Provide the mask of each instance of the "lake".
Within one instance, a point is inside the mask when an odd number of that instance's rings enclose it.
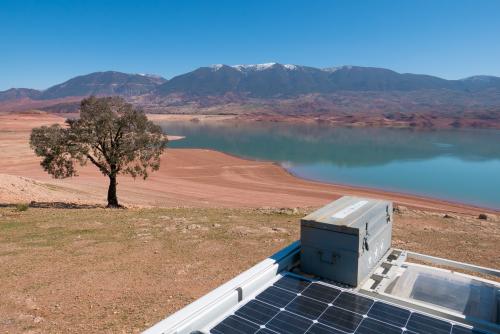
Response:
[[[317,125],[274,123],[221,123],[170,122],[162,125],[169,135],[186,135],[185,139],[168,143],[171,148],[209,148],[246,158],[278,162],[291,173],[304,178],[327,182],[360,186],[427,196],[486,207],[500,209],[500,130],[423,130],[376,128],[335,128]]]

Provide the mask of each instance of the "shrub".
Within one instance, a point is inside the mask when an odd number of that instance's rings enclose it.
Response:
[[[27,211],[29,207],[29,205],[25,203],[20,203],[16,204],[16,208],[15,206],[16,211],[21,212]]]

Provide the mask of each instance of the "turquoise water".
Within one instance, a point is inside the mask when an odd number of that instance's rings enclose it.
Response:
[[[452,130],[418,131],[406,129],[385,129],[334,128],[317,125],[294,125],[279,123],[230,124],[214,125],[190,122],[175,122],[162,125],[168,134],[187,136],[183,140],[171,142],[168,146],[183,148],[190,147],[214,149],[246,158],[275,161],[297,176],[327,182],[362,186],[421,195],[500,209],[500,130]]]

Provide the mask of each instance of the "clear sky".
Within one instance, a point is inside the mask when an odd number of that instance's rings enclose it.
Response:
[[[155,73],[168,78],[202,66],[220,63],[232,65],[271,62],[289,63],[322,67],[353,65],[384,67],[400,72],[423,73],[454,79],[479,74],[500,75],[500,0],[411,0],[320,1],[268,0],[156,1],[64,0],[58,1],[0,0],[0,90],[12,87],[26,87],[43,89],[77,75],[106,70],[114,70],[132,73]]]

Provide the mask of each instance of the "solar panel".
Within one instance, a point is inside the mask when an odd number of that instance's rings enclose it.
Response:
[[[327,326],[320,323],[315,323],[307,332],[307,334],[345,334],[345,332]]]
[[[473,329],[467,328],[457,325],[453,325],[453,327],[451,333],[454,334],[487,334],[485,332]]]
[[[402,334],[402,328],[398,327],[373,319],[369,318],[365,318],[360,324],[355,333],[364,334]]]
[[[295,277],[289,276],[284,276],[278,281],[273,285],[293,292],[298,293],[302,292],[304,289],[310,285],[310,282],[306,280]]]
[[[289,303],[296,297],[296,294],[273,286],[267,289],[256,297],[257,300],[260,300],[276,307],[281,308],[285,307]]]
[[[488,334],[483,332],[466,328],[452,323],[415,312],[333,287],[317,282],[313,282],[290,275],[286,275],[237,310],[234,314],[226,318],[212,329],[210,333],[219,334],[233,333],[240,334],[252,333],[265,334],[287,333],[292,334],[344,334],[348,333],[365,334]]]
[[[257,300],[252,300],[235,312],[236,315],[254,322],[258,324],[265,324],[270,320],[280,311],[279,309],[264,303]]]
[[[368,298],[346,292],[342,292],[338,297],[333,303],[335,306],[355,312],[359,314],[366,314],[370,309],[374,301]]]
[[[286,310],[291,312],[313,320],[317,319],[324,311],[328,306],[327,304],[303,296],[299,296],[294,299],[291,303],[286,306]]]
[[[333,288],[318,284],[310,284],[302,293],[302,295],[320,301],[327,303],[331,303],[341,292],[341,290]]]
[[[400,308],[395,306],[380,302],[375,302],[371,308],[368,314],[369,317],[400,327],[404,327],[408,320],[411,312],[409,310]]]
[[[312,325],[312,321],[301,317],[286,311],[281,312],[268,323],[266,327],[279,333],[302,334],[306,332],[308,328]]]
[[[256,334],[275,334],[277,333],[266,328],[263,328],[259,330]]]
[[[348,332],[352,332],[356,329],[363,318],[361,315],[333,306],[329,307],[319,319],[318,321],[331,327],[339,329]]]
[[[445,334],[449,334],[451,331],[452,324],[448,322],[417,313],[412,313],[408,322],[406,326],[407,329],[418,333],[426,333]]]
[[[211,330],[211,333],[218,334],[228,334],[232,333],[243,334],[250,334],[257,333],[255,332],[261,328],[257,325],[251,322],[236,316],[230,316],[222,322],[216,326]]]

